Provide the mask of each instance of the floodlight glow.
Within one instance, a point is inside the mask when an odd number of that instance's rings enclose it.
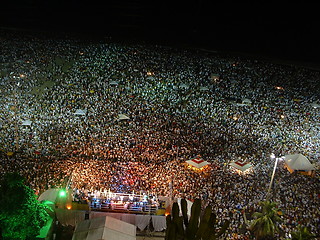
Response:
[[[66,190],[62,189],[59,191],[59,197],[65,197],[66,195]]]

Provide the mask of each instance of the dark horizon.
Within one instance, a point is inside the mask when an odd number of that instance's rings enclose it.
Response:
[[[87,2],[80,0],[58,1],[48,0],[43,2],[35,0],[24,2],[17,0],[3,2],[1,9],[1,27],[17,28],[37,31],[41,30],[51,32],[76,34],[86,37],[104,37],[108,36],[128,41],[132,40],[177,45],[185,45],[223,51],[227,51],[266,55],[282,59],[308,62],[319,63],[320,50],[318,39],[317,27],[320,22],[312,5],[303,5],[296,3],[289,6],[272,5],[268,3],[240,4],[211,3],[201,0],[180,4],[175,2],[159,1],[148,2],[137,0],[131,0],[107,1],[103,3],[96,1]]]

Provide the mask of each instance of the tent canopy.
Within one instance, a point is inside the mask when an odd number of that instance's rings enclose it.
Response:
[[[82,109],[77,109],[75,113],[74,114],[74,115],[78,115],[82,116],[86,115],[87,111],[88,110]]]
[[[57,188],[51,188],[49,189],[44,192],[38,197],[38,201],[49,201],[55,203],[59,192],[61,190]]]
[[[120,84],[116,81],[110,81],[109,84],[111,85],[115,85],[113,86]]]
[[[249,163],[248,163],[244,160],[240,160],[232,162],[229,165],[237,169],[242,171],[246,171],[248,169],[252,167],[253,166]]]
[[[297,171],[301,170],[304,171],[308,171],[315,170],[315,168],[305,156],[301,154],[294,154],[292,155],[286,155],[284,160],[288,168],[292,170],[293,171],[297,170]]]
[[[200,89],[200,91],[208,91],[210,89],[207,87],[201,86]]]
[[[311,106],[314,108],[320,108],[320,105],[318,103],[314,102],[310,104],[312,105]]]
[[[107,216],[96,218],[82,221],[78,223],[75,229],[72,240],[90,240],[107,239],[130,240],[136,239],[136,227],[133,225],[114,218]]]
[[[188,163],[190,165],[200,169],[201,168],[209,164],[210,164],[210,163],[204,160],[200,157],[196,157],[194,158],[186,161],[186,163]]]
[[[32,122],[33,121],[28,120],[24,120],[26,121],[23,121],[21,125],[24,126],[31,126]]]
[[[190,87],[186,84],[182,83],[179,85],[179,88],[188,89]]]
[[[242,98],[242,103],[245,104],[250,104],[248,105],[252,104],[252,101],[250,99],[244,98],[243,100]]]
[[[148,80],[154,80],[156,79],[152,76],[149,76],[145,78]]]
[[[128,115],[122,114],[118,114],[117,121],[124,120],[128,120],[131,118],[127,116]]]

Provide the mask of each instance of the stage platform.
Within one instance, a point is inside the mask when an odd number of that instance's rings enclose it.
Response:
[[[155,195],[143,195],[120,193],[109,193],[105,195],[101,195],[90,194],[89,200],[89,204],[90,210],[96,211],[115,212],[141,214],[161,215],[161,213],[164,214],[165,204],[164,201],[159,200]]]

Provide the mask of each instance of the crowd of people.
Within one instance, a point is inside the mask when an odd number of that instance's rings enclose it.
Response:
[[[145,44],[121,44],[107,39],[92,41],[70,38],[47,38],[43,36],[26,35],[4,32],[0,40],[0,94],[0,144],[1,156],[0,175],[12,171],[17,171],[25,177],[29,185],[39,195],[48,188],[64,186],[71,178],[71,187],[78,192],[108,191],[129,193],[149,191],[159,196],[184,197],[191,199],[200,198],[215,208],[220,224],[227,219],[231,220],[229,238],[242,239],[247,233],[240,228],[243,224],[242,210],[250,213],[259,210],[258,203],[265,199],[274,163],[269,154],[280,156],[297,153],[303,154],[315,165],[319,164],[320,130],[318,107],[320,75],[319,71],[292,65],[283,65],[244,57],[187,49]],[[314,234],[320,234],[319,173],[312,177],[288,173],[280,161],[276,174],[271,198],[282,211],[281,234],[288,237],[298,224],[308,226]],[[187,167],[186,161],[198,156],[211,163],[204,170],[195,171]],[[242,173],[230,167],[229,163],[240,159],[249,162],[253,167],[247,172]],[[81,115],[75,114],[78,109],[84,110]],[[125,115],[128,119],[119,119],[119,114]]]

